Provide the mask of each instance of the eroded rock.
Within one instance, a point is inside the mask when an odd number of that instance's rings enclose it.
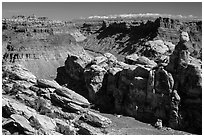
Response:
[[[33,134],[34,134],[35,130],[31,127],[30,122],[24,117],[20,115],[16,114],[12,114],[11,117],[16,123],[19,128],[23,128],[21,129],[32,133]]]
[[[78,80],[83,79],[83,72],[87,64],[91,62],[92,58],[87,54],[82,54],[78,56],[76,55],[68,55],[68,57],[66,61],[65,62],[65,69],[68,75],[70,75],[73,79]]]
[[[39,79],[38,78],[37,83],[40,87],[49,88],[57,88],[55,89],[60,88],[62,87],[55,81],[53,79],[52,81],[50,80],[43,79]]]
[[[105,117],[93,112],[89,111],[82,116],[83,120],[84,120],[89,123],[95,125],[93,126],[102,127],[106,127],[110,125],[112,123],[110,119]]]
[[[33,83],[36,83],[36,76],[35,76],[25,68],[21,65],[4,65],[2,70],[3,72],[3,76],[6,76],[12,79],[17,80],[24,80],[29,81]]]
[[[67,88],[63,87],[59,89],[56,89],[54,92],[61,96],[66,98],[70,100],[70,102],[72,102],[82,106],[89,106],[90,104],[88,100],[82,96],[72,90],[71,90]]]

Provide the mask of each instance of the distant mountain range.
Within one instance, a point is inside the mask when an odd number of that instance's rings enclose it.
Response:
[[[196,16],[190,15],[187,16],[179,15],[163,14],[155,13],[148,13],[142,14],[144,13],[141,13],[137,14],[127,14],[111,15],[97,16],[99,15],[91,16],[90,16],[86,19],[108,19],[123,18],[130,18],[145,17],[151,17],[155,18],[162,17],[166,17],[176,19],[191,19],[196,20],[200,20],[202,19]]]

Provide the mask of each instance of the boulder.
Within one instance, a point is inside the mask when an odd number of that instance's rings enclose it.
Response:
[[[22,93],[16,95],[16,99],[20,100],[22,102],[27,106],[32,107],[30,108],[35,108],[36,104],[35,105],[35,100],[37,97],[30,96]]]
[[[126,56],[125,61],[125,63],[132,65],[138,64],[152,66],[150,67],[154,67],[158,64],[152,60],[151,60],[144,56],[138,56],[137,54],[133,54],[131,55]]]
[[[15,83],[16,88],[17,86],[23,89],[28,89],[35,84],[32,83],[27,81],[21,80],[16,80],[11,82]]]
[[[61,87],[57,82],[53,80],[51,81],[52,80],[41,79],[37,79],[37,83],[40,87],[47,88],[57,88],[55,89],[60,88],[61,88]]]
[[[156,128],[161,129],[162,127],[162,120],[161,119],[157,119],[156,123],[154,125]]]
[[[86,107],[88,107],[90,104],[87,99],[80,95],[75,92],[74,91],[64,87],[61,88],[57,89],[54,91],[54,92],[63,97],[68,98],[66,99],[70,100],[70,102],[80,105]]]
[[[119,72],[123,70],[122,68],[116,67],[112,67],[114,68],[110,68],[108,71],[109,74],[115,75]]]
[[[76,112],[74,113],[78,112],[82,112],[85,111],[85,108],[84,108],[77,103],[68,98],[55,94],[57,93],[52,93],[51,96],[51,101],[54,105],[59,106],[69,111],[70,112]]]
[[[117,63],[117,59],[113,54],[109,53],[105,53],[104,55],[108,60],[108,61],[113,63]]]
[[[69,54],[66,61],[65,62],[65,69],[67,74],[72,78],[76,80],[79,80],[79,82],[82,78],[83,80],[83,73],[86,66],[86,65],[90,63],[92,59],[88,54],[75,55],[71,55]]]
[[[78,126],[79,129],[78,134],[81,135],[103,135],[103,134],[100,130],[100,129],[92,127],[92,126],[86,123],[80,123]]]
[[[140,56],[135,62],[135,64],[148,65],[154,67],[158,64],[156,63],[152,60],[151,60],[144,56]]]
[[[35,131],[32,127],[31,128],[30,122],[24,117],[20,115],[16,114],[12,114],[10,117],[14,120],[17,125],[17,127],[23,130],[23,131],[27,131],[32,133],[33,135]]]
[[[36,83],[36,77],[30,72],[29,71],[29,70],[25,68],[21,65],[17,64],[19,65],[4,65],[2,69],[3,73],[3,76],[7,76],[11,79],[18,80],[23,80],[28,81],[34,83]]]
[[[36,96],[36,92],[33,91],[28,88],[32,85],[30,85],[26,87],[24,84],[20,83],[18,81],[14,83],[16,84],[13,85],[12,91],[12,94],[18,94],[22,93],[26,95],[35,97]]]
[[[125,62],[128,64],[133,65],[135,62],[139,57],[137,54],[132,54],[125,57]]]
[[[88,112],[83,114],[82,119],[87,122],[93,125],[93,126],[102,127],[107,127],[112,123],[110,119],[105,117],[93,112],[89,111]]]
[[[77,113],[78,113],[86,111],[87,110],[79,105],[72,103],[67,103],[66,107],[71,111]]]
[[[25,118],[28,119],[32,116],[36,114],[36,111],[33,109],[15,100],[10,98],[2,97],[2,110],[4,113],[4,115],[11,116],[9,115],[15,114],[24,115]]]
[[[101,65],[102,67],[102,65],[107,63],[108,59],[107,57],[103,56],[98,56],[96,57],[92,60],[93,64],[97,65]]]
[[[37,97],[39,98],[35,99],[35,108],[40,114],[47,115],[47,113],[52,113],[51,103],[50,100],[47,100],[42,97]]]
[[[56,131],[63,134],[64,135],[76,135],[76,132],[77,130],[72,123],[68,122],[70,123],[68,123],[60,119],[56,118],[57,119],[54,119],[56,123],[57,128]]]
[[[189,37],[188,33],[183,31],[182,33],[181,31],[180,37],[180,41],[183,42],[188,42],[190,38]]]
[[[165,54],[168,50],[169,52],[169,49],[167,45],[166,44],[168,43],[165,43],[161,40],[155,40],[153,41],[149,41],[144,44],[149,47],[150,47],[151,50],[156,51],[154,52],[161,54]]]
[[[37,128],[35,129],[39,129],[41,128],[47,131],[55,131],[56,127],[56,124],[54,120],[47,116],[43,115],[36,114],[36,115],[31,116],[29,119],[30,122],[32,127]]]

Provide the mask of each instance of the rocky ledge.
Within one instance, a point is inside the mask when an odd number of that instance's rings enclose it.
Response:
[[[90,111],[90,104],[88,100],[82,96],[71,90],[65,87],[60,86],[56,81],[52,81],[44,79],[38,79],[30,72],[25,68],[20,65],[7,65],[3,66],[2,93],[2,131],[4,135],[15,135],[19,134],[34,135],[58,135],[62,134],[66,135],[89,134],[104,134],[102,131],[112,123],[111,120],[94,112]]]

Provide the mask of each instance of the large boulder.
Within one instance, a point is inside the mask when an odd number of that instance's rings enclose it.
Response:
[[[164,54],[170,50],[172,50],[174,46],[173,44],[169,42],[165,42],[161,40],[156,40],[152,41],[149,41],[144,44],[148,47],[151,47],[149,48],[157,54]]]
[[[133,65],[137,64],[146,65],[153,67],[154,67],[158,64],[152,60],[151,60],[144,56],[139,56],[136,54],[131,54],[133,55],[129,55],[125,57],[125,62],[128,64]]]
[[[54,119],[57,126],[57,129],[56,130],[60,133],[64,134],[65,135],[76,135],[76,133],[77,129],[73,127],[75,126],[72,124],[73,123],[63,121],[63,120],[57,118],[55,119]]]
[[[132,54],[130,55],[129,55],[125,57],[125,61],[126,63],[131,65],[132,64],[140,57],[136,54]]]
[[[55,89],[60,88],[61,88],[61,87],[57,82],[53,80],[51,81],[52,80],[41,79],[37,79],[37,83],[40,87],[47,88],[57,88]]]
[[[16,123],[18,128],[23,129],[21,130],[29,132],[33,134],[34,134],[35,131],[34,128],[32,128],[29,121],[24,117],[20,115],[16,114],[12,114],[11,117],[15,122]]]
[[[20,114],[18,115],[24,114],[25,118],[29,119],[29,118],[35,114],[36,114],[36,111],[33,109],[13,99],[5,97],[2,97],[2,110],[4,111],[4,115],[8,116],[7,117],[13,114]]]
[[[104,55],[108,60],[109,62],[113,62],[117,63],[117,59],[113,54],[109,53],[105,53]]]
[[[89,92],[89,100],[97,104],[97,102],[100,102],[100,99],[101,95],[98,94],[103,94],[102,96],[104,95],[103,93],[99,93],[99,91],[104,92],[100,90],[103,88],[101,87],[106,87],[106,83],[105,85],[106,80],[105,75],[109,73],[115,73],[117,70],[115,70],[117,65],[118,70],[119,69],[120,65],[118,62],[116,57],[110,53],[106,53],[102,56],[99,56],[94,58],[92,61],[91,65],[86,67],[85,71],[84,72],[85,82]]]
[[[112,123],[110,119],[105,117],[93,112],[89,111],[88,112],[83,114],[82,119],[88,123],[89,123],[95,126],[100,127],[107,127]]]
[[[3,117],[11,117],[13,120],[17,125],[18,129],[16,132],[20,132],[20,134],[52,134],[51,131],[55,132],[56,125],[54,121],[50,117],[43,115],[38,114],[37,111],[13,99],[5,97],[3,97],[2,104]],[[24,133],[21,132],[24,131]]]
[[[63,87],[59,89],[57,89],[53,92],[56,93],[61,96],[67,98],[71,102],[79,105],[88,107],[90,104],[88,100],[82,96],[78,94],[72,90],[71,90],[67,88]]]
[[[35,76],[27,69],[22,66],[22,65],[17,64],[15,65],[4,65],[2,69],[3,73],[3,77],[9,77],[10,79],[19,80],[24,80],[34,83],[36,83],[36,76]]]
[[[54,120],[47,116],[43,115],[36,114],[36,115],[31,116],[29,119],[30,122],[33,128],[34,126],[36,129],[40,129],[41,128],[45,130],[46,131],[55,131],[56,127],[56,122]]]
[[[78,126],[79,129],[78,134],[81,135],[104,135],[99,128],[95,128],[90,125],[86,123],[80,123]]]
[[[73,55],[69,54],[66,61],[65,62],[65,69],[67,74],[72,78],[76,80],[80,80],[83,79],[83,72],[86,66],[86,65],[90,63],[92,59],[89,55],[84,53],[84,54],[77,55]]]

